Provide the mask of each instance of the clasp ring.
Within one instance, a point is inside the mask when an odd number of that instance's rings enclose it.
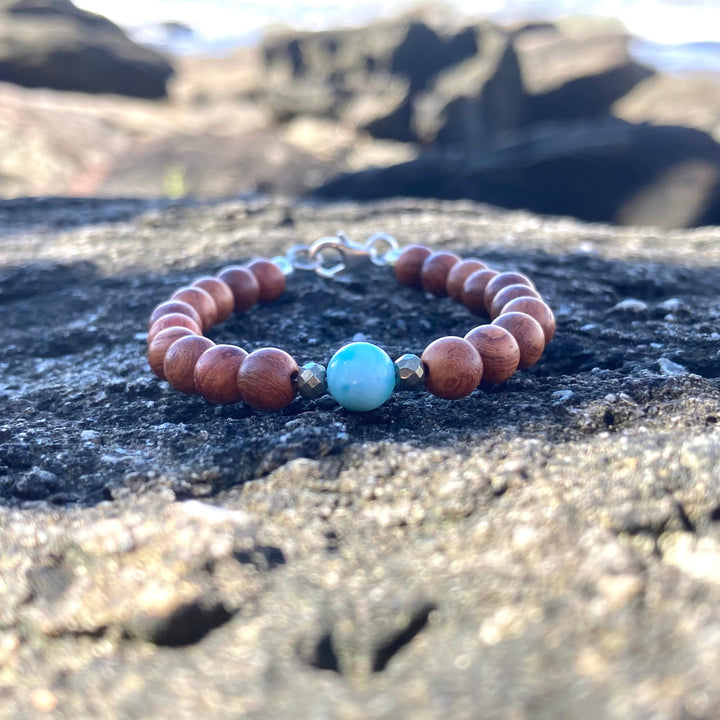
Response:
[[[369,262],[378,266],[384,266],[390,263],[390,256],[398,251],[399,245],[393,236],[382,233],[377,233],[369,237],[364,244],[353,242],[344,233],[340,232],[335,236],[324,237],[315,241],[310,247],[308,254],[309,258],[317,263],[314,270],[320,277],[333,278],[347,270],[360,266]],[[383,252],[379,252],[378,247],[386,246]],[[330,265],[334,259],[337,261]]]

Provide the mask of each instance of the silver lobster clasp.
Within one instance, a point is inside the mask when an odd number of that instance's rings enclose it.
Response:
[[[390,255],[398,250],[398,243],[393,237],[383,233],[377,233],[369,238],[363,245],[350,240],[344,233],[340,232],[335,236],[320,238],[311,245],[308,253],[310,260],[317,263],[313,270],[322,277],[333,278],[350,269],[369,263],[381,266],[389,264]],[[382,248],[384,252],[378,249]]]
[[[370,262],[370,254],[368,249],[363,245],[352,241],[341,232],[336,236],[323,237],[317,240],[310,246],[309,255],[311,259],[317,260],[318,264],[315,268],[315,272],[322,277],[332,278],[347,270]]]

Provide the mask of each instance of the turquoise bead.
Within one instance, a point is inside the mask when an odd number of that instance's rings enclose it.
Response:
[[[392,393],[395,385],[395,367],[387,353],[378,346],[365,342],[355,342],[344,346],[335,353],[327,366],[326,379],[329,392],[336,401],[349,410],[361,412],[375,409],[384,403]]]

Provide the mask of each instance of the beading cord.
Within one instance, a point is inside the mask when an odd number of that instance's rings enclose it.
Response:
[[[506,382],[518,369],[527,369],[538,361],[555,332],[555,317],[528,277],[516,272],[497,272],[476,258],[462,259],[452,252],[438,251],[416,244],[400,249],[396,240],[383,232],[373,235],[364,243],[354,243],[341,233],[333,237],[324,237],[309,245],[294,245],[286,255],[223,268],[215,277],[203,277],[173,293],[169,299],[155,307],[149,319],[148,362],[155,375],[183,393],[198,394],[210,403],[227,404],[242,401],[256,410],[276,411],[290,404],[299,395],[312,399],[328,394],[350,411],[370,411],[382,405],[395,390],[426,390],[449,401],[467,396],[480,385]],[[464,337],[444,336],[430,343],[419,357],[408,352],[394,361],[381,347],[367,342],[353,342],[337,350],[326,366],[310,361],[301,366],[285,351],[270,346],[249,353],[236,345],[216,344],[202,334],[234,313],[246,312],[257,303],[271,303],[285,291],[287,276],[297,271],[311,271],[325,278],[333,278],[368,261],[380,267],[393,267],[395,276],[401,284],[461,303],[474,315],[489,315],[491,322],[471,329]]]

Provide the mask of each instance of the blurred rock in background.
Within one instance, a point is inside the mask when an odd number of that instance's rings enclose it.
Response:
[[[0,0],[0,80],[28,87],[41,87],[95,93],[113,93],[145,98],[166,97],[166,83],[173,72],[168,61],[157,53],[128,39],[122,30],[104,17],[78,9],[68,0]]]
[[[270,32],[259,46],[240,48],[222,57],[177,56],[166,103],[44,90],[24,90],[0,82],[0,195],[34,194],[221,197],[256,192],[366,199],[400,195],[472,199],[544,213],[570,215],[590,221],[684,227],[720,222],[720,74],[684,78],[661,74],[634,59],[631,38],[618,24],[577,19],[500,27],[487,21],[453,25],[441,12],[427,10],[361,27],[314,32],[287,29]],[[133,44],[108,20],[76,9],[68,0],[0,0],[0,8],[9,21],[0,25],[0,59],[20,44],[2,41],[5,34],[45,33],[63,48],[50,50],[32,69],[38,81],[9,76],[0,60],[0,76],[21,84],[146,96],[162,95],[171,67],[155,52]],[[146,80],[129,82],[138,68],[150,68]],[[88,67],[87,74],[72,71],[73,63]],[[96,52],[104,61],[81,61]]]

